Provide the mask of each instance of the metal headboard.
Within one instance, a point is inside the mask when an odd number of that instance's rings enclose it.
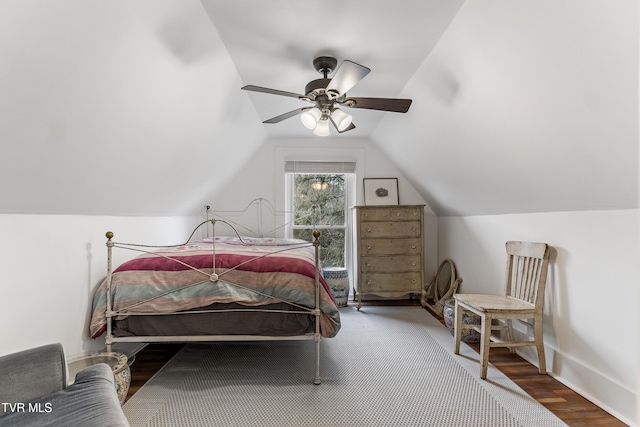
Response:
[[[293,219],[287,220],[288,217],[293,218],[293,211],[278,211],[271,202],[264,198],[256,198],[249,202],[245,208],[238,210],[213,210],[210,205],[205,205],[206,215],[206,220],[217,219],[223,220],[233,225],[236,229],[247,233],[256,237],[274,237],[292,223]],[[237,222],[237,218],[249,212],[252,208],[256,209],[256,223],[257,231]],[[315,229],[316,225],[316,207],[314,206],[312,217],[313,228]],[[268,225],[266,230],[265,221],[266,214],[275,220]],[[207,237],[210,237],[209,226],[207,229]],[[275,226],[270,227],[271,223]]]

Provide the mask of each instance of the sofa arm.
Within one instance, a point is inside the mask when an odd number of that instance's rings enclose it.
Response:
[[[115,387],[113,370],[107,365],[102,363],[87,367],[78,373],[74,383],[65,389],[49,395],[28,404],[23,409],[0,416],[0,427],[38,427],[49,426],[53,427],[64,426],[99,427],[128,427],[129,423],[120,405]]]
[[[64,389],[67,383],[67,372],[66,361],[62,345],[58,343],[43,346],[0,357],[0,380],[3,384],[0,388],[0,402],[7,403],[30,402]],[[0,416],[4,410],[0,406]]]

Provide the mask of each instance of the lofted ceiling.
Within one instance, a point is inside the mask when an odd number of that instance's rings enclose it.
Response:
[[[360,138],[378,146],[439,215],[463,215],[638,208],[638,3],[634,0],[563,0],[551,3],[528,0],[414,0],[401,2],[362,0],[312,2],[305,0],[112,0],[4,0],[0,8],[0,213],[61,213],[103,215],[188,215],[202,202],[202,195],[219,192],[267,139],[312,137],[296,117],[270,126],[261,121],[309,104],[292,98],[240,91],[247,83],[301,94],[307,82],[320,77],[311,64],[316,56],[329,55],[363,64],[373,70],[348,93],[352,96],[413,98],[408,114],[349,109],[357,128],[335,138]]]

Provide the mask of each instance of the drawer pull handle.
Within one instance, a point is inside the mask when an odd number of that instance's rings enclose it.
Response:
[[[366,228],[366,232],[370,232],[372,230],[370,228]]]
[[[367,245],[366,249],[369,250],[373,249],[372,248],[371,245]]]
[[[366,284],[367,283],[369,285],[373,284],[372,283],[372,281],[371,280],[367,280]]]
[[[372,263],[370,261],[365,264],[369,267],[371,267]]]
[[[414,283],[416,283],[416,279],[414,279],[416,278],[412,279],[412,283],[416,284]]]
[[[416,245],[414,244],[412,244],[411,247],[412,249],[416,249]]]
[[[413,266],[416,266],[417,264],[414,260],[412,263]]]
[[[400,212],[397,212],[396,214],[399,218],[401,214],[400,213]]]

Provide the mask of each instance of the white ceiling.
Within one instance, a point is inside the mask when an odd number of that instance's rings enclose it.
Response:
[[[401,171],[438,215],[463,215],[638,208],[638,1],[562,0],[550,3],[531,0],[424,0],[406,1],[360,0],[312,2],[305,0],[109,0],[2,0],[0,8],[0,213],[63,213],[113,215],[176,215],[193,213],[202,196],[219,190],[267,139],[311,136],[296,117],[275,125],[263,125],[261,121],[309,104],[291,98],[239,91],[246,83],[300,93],[307,82],[320,77],[312,67],[313,57],[326,54],[364,64],[373,70],[348,93],[353,96],[413,98],[408,114],[351,109],[357,129],[335,138],[362,138],[376,144]],[[203,179],[203,171],[214,171],[216,179]]]

